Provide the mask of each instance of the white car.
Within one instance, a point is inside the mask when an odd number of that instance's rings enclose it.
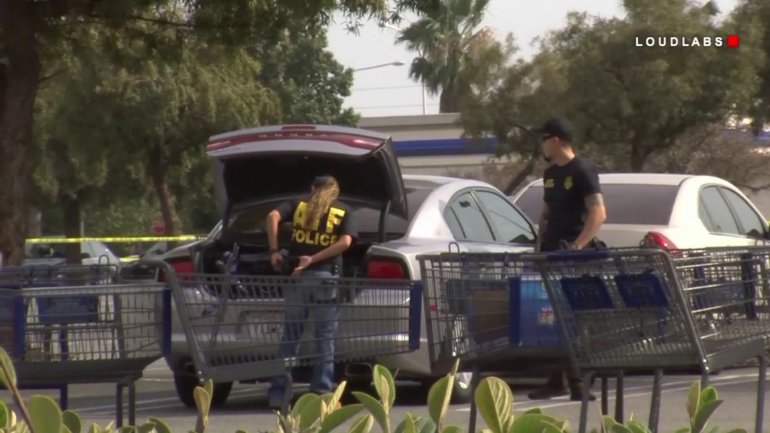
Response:
[[[641,244],[660,247],[668,250],[707,247],[765,245],[770,238],[767,220],[752,202],[734,185],[718,177],[696,175],[641,173],[627,174],[600,174],[600,182],[607,211],[607,219],[598,236],[610,247],[635,247]],[[541,179],[529,184],[513,197],[514,203],[528,214],[533,221],[538,221],[543,203],[543,184]]]
[[[43,242],[35,240],[28,240],[25,244],[25,260],[23,264],[26,266],[52,266],[65,264],[66,259],[66,243],[52,242]],[[108,265],[121,267],[121,259],[104,243],[100,241],[90,240],[80,242],[81,254],[81,265]],[[63,238],[63,236],[53,236],[53,238]]]
[[[314,176],[331,172],[339,181],[342,194],[339,199],[351,207],[359,234],[358,242],[343,255],[342,276],[420,280],[419,255],[453,251],[486,252],[532,252],[536,236],[531,221],[496,188],[481,181],[432,176],[402,175],[395,154],[391,137],[366,130],[319,125],[284,125],[236,131],[211,138],[208,151],[215,164],[215,188],[223,218],[205,239],[169,251],[162,257],[178,272],[220,273],[228,257],[237,257],[238,272],[257,275],[272,275],[264,222],[269,211],[284,200],[305,195]],[[432,384],[443,372],[435,371],[430,362],[425,320],[422,314],[421,346],[418,351],[342,366],[337,370],[350,380],[371,380],[371,363],[375,361],[397,371],[399,378]],[[195,406],[192,391],[198,382],[188,342],[178,317],[174,315],[171,353],[165,357],[173,373],[178,396],[186,405]],[[471,373],[461,373],[455,383],[453,397],[458,401],[471,399]],[[217,383],[212,405],[225,404],[232,383]],[[282,245],[286,245],[291,233],[291,223],[283,225]],[[338,334],[343,335],[349,323],[342,320]],[[235,243],[240,247],[233,253]]]

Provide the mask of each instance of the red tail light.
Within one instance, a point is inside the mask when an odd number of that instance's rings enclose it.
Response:
[[[368,263],[366,276],[370,278],[401,279],[407,279],[407,272],[403,263],[399,260],[379,258],[372,258]]]
[[[178,259],[172,259],[168,260],[168,263],[174,271],[176,273],[192,273],[194,270],[194,268],[192,260],[188,258],[180,258]],[[158,276],[159,282],[165,282],[166,278],[163,272],[160,272]]]
[[[658,232],[648,232],[645,236],[642,242],[642,247],[654,247],[663,249],[670,252],[673,251],[678,250],[678,247],[668,238],[664,235]]]

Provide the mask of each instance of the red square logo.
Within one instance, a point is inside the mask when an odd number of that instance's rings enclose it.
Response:
[[[728,35],[727,38],[727,46],[733,48],[738,47],[739,45],[739,36],[737,35]]]

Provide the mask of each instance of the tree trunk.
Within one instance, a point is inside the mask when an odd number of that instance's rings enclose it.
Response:
[[[440,95],[439,113],[455,113],[459,112],[459,104],[454,91],[450,88],[443,88]]]
[[[37,23],[34,7],[38,2],[18,0],[0,0],[0,23],[3,28],[4,41],[2,41],[7,53],[7,65],[2,89],[0,93],[4,98],[0,105],[0,183],[0,246],[5,265],[20,265],[24,258],[24,245],[28,224],[27,211],[29,188],[28,183],[31,166],[28,154],[32,141],[33,111],[40,71],[40,64],[36,37]]]
[[[537,161],[541,154],[540,143],[535,143],[533,150],[526,165],[511,181],[503,192],[507,195],[511,195],[515,192],[516,188],[525,181],[527,177],[531,175],[534,170]]]
[[[154,151],[150,153],[150,158],[148,162],[149,171],[156,194],[158,198],[165,227],[165,233],[168,235],[175,235],[180,233],[180,225],[178,216],[175,207],[175,200],[166,178],[167,163],[166,165],[159,151]]]
[[[80,201],[79,197],[72,197],[62,194],[59,198],[59,202],[62,206],[64,221],[65,237],[70,238],[77,238],[82,237],[81,226],[81,216]],[[66,244],[66,264],[81,264],[81,246],[80,242]]]
[[[643,152],[643,148],[641,143],[637,143],[631,142],[631,157],[630,164],[632,173],[638,173],[642,172],[647,155]]]

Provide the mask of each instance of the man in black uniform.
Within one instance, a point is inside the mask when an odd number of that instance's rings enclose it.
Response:
[[[573,139],[569,123],[564,118],[552,118],[538,131],[542,133],[542,148],[545,159],[553,164],[544,172],[544,205],[538,228],[537,250],[544,252],[560,250],[579,250],[598,246],[596,237],[606,218],[606,213],[597,172],[589,161],[576,155],[572,147]],[[566,394],[563,370],[553,374],[545,387],[530,394],[530,399],[545,399]],[[569,377],[569,387],[572,400],[581,400],[580,378]]]
[[[281,221],[289,220],[294,222],[289,253],[293,257],[298,258],[298,262],[290,275],[301,277],[331,279],[339,277],[341,265],[341,254],[350,247],[357,236],[351,210],[337,200],[340,186],[332,176],[318,176],[312,183],[310,197],[306,199],[287,201],[269,213],[266,225],[272,265],[278,272],[282,267],[283,257],[278,249],[278,228]],[[316,350],[319,357],[314,366],[310,391],[317,394],[324,394],[332,391],[334,375],[334,337],[337,329],[338,309],[336,305],[338,295],[335,284],[320,284],[309,292],[306,288],[284,287],[283,294],[286,304],[284,332],[278,356],[287,357],[296,356],[299,342],[304,329],[304,323],[310,312],[307,306],[311,305],[314,317]],[[285,376],[278,376],[273,379],[268,392],[269,406],[278,409],[282,407],[287,394]]]

